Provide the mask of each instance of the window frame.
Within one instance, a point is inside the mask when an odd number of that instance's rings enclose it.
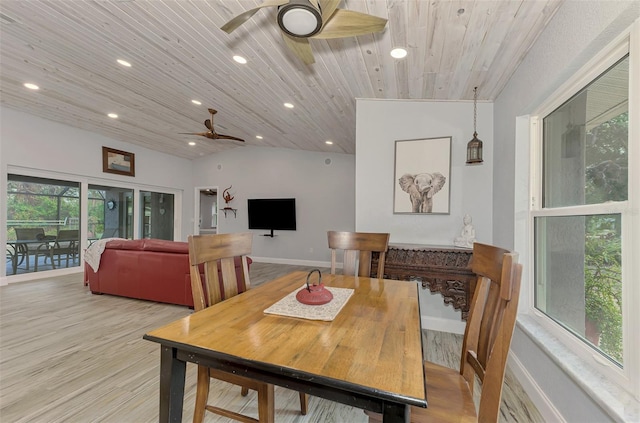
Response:
[[[529,212],[527,220],[528,248],[528,260],[531,265],[528,270],[529,288],[528,313],[540,324],[592,368],[640,399],[640,313],[633,313],[634,306],[640,306],[640,284],[634,281],[640,280],[640,265],[635,257],[640,257],[640,214],[637,207],[640,202],[640,170],[630,164],[640,162],[640,64],[640,54],[634,53],[640,51],[640,24],[636,23],[581,68],[563,85],[550,96],[529,118],[530,144]],[[623,369],[592,348],[561,325],[535,307],[535,254],[535,217],[605,214],[619,212],[622,216],[622,295],[624,299],[622,306],[623,326]],[[629,170],[628,181],[628,200],[622,201],[551,208],[542,208],[543,172],[543,119],[580,91],[627,54],[629,55],[629,112],[628,155]]]

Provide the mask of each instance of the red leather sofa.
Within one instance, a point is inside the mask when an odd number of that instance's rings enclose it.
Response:
[[[124,240],[119,239],[106,242],[104,251],[101,256],[98,271],[94,272],[91,267],[85,262],[85,278],[93,294],[109,294],[114,295],[193,307],[187,242],[179,242],[154,239]],[[236,259],[236,270],[238,281],[242,280],[242,272],[240,259]]]

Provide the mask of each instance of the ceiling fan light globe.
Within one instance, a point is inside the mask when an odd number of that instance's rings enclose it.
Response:
[[[319,11],[314,8],[310,5],[302,4],[287,4],[279,8],[277,21],[280,28],[286,33],[295,37],[309,37],[319,32],[322,27],[322,19]]]

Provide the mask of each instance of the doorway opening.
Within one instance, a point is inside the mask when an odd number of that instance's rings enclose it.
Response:
[[[214,234],[218,233],[218,192],[217,187],[211,187],[207,188],[197,188],[198,194],[197,198],[198,202],[196,209],[199,215],[196,221],[197,223],[196,233],[201,235],[206,234]]]

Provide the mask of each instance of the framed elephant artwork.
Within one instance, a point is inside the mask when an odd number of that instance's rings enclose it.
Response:
[[[394,192],[394,214],[450,214],[450,199],[451,137],[404,140],[396,140],[395,145]]]

